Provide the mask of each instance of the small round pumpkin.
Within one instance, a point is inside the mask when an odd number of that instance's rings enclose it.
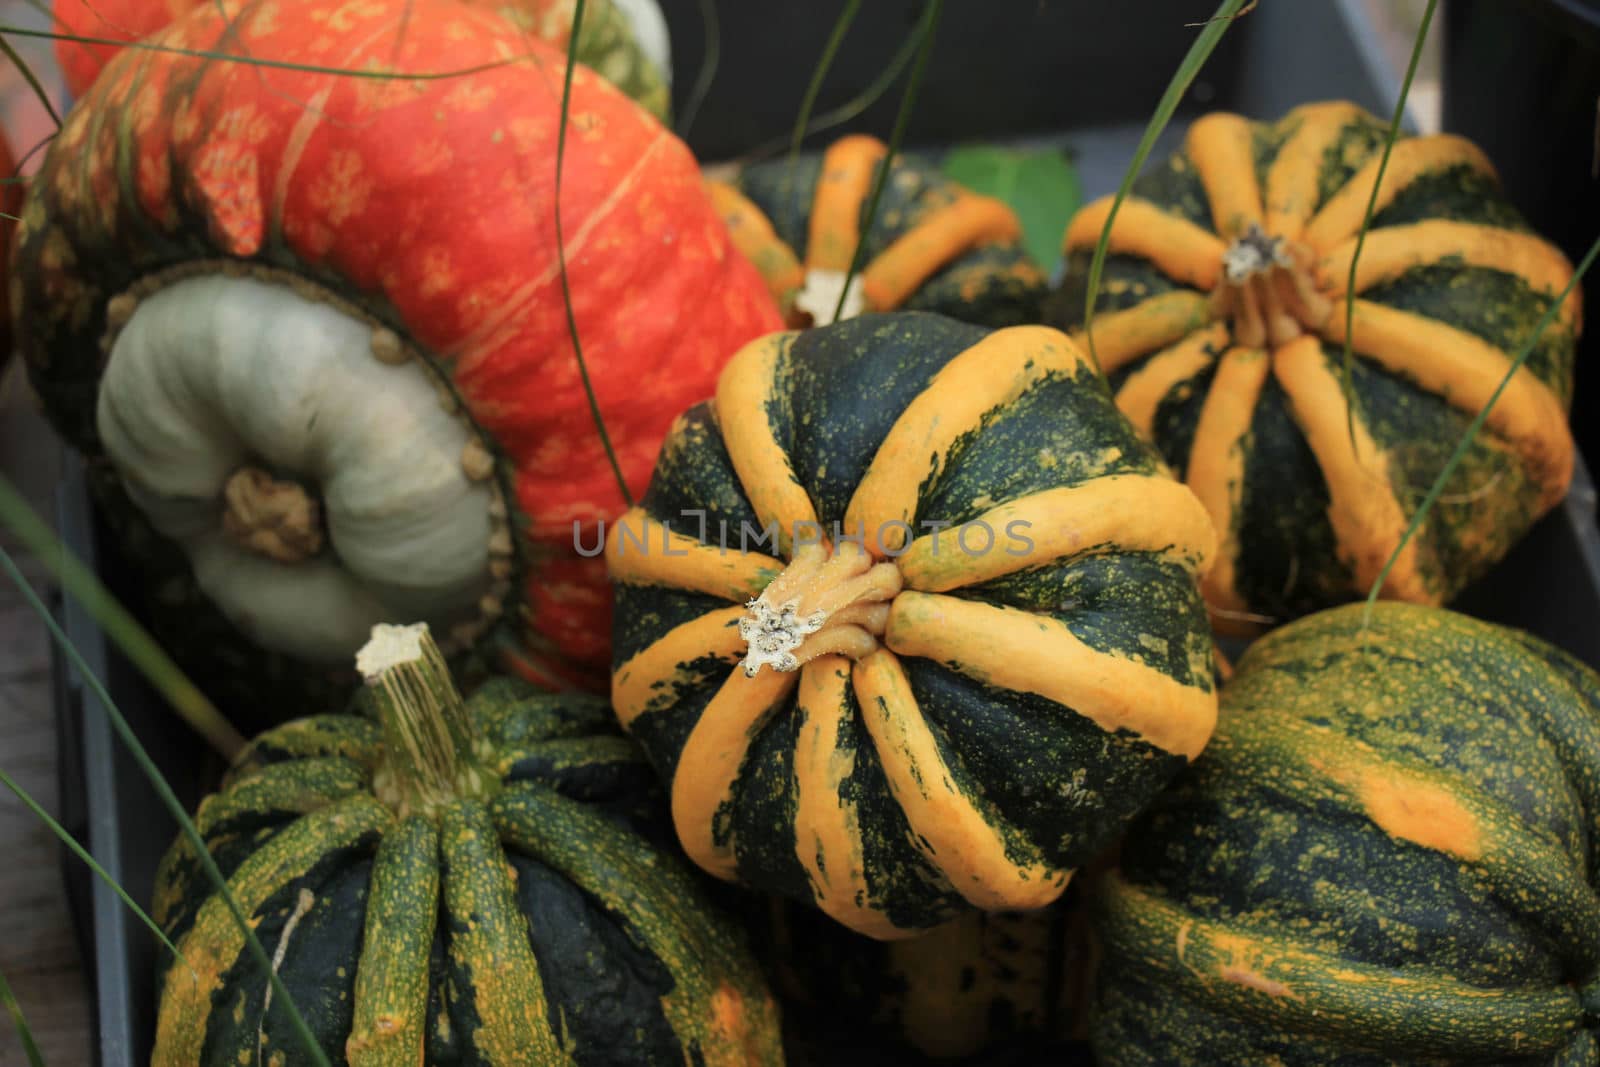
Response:
[[[195,816],[197,827],[321,1049],[332,1062],[363,1065],[469,1063],[486,1065],[696,1063],[738,1065],[782,1063],[777,1010],[736,923],[710,906],[689,868],[638,829],[660,800],[650,770],[599,697],[540,694],[520,680],[497,678],[463,703],[425,626],[379,627],[360,656],[373,718],[330,714],[297,720],[257,737]],[[180,952],[164,969],[153,1067],[231,1067],[242,1062],[293,1065],[310,1061],[226,906],[181,837],[159,869],[153,914]]]
[[[896,155],[872,225],[863,238],[861,226],[887,147],[874,137],[853,134],[834,143],[824,152],[803,155],[793,167],[786,158],[745,167],[730,181],[712,180],[710,189],[739,249],[757,265],[792,326],[832,323],[858,243],[862,257],[840,317],[867,311],[924,310],[995,328],[1036,322],[1048,287],[1045,276],[1023,249],[1019,219],[1005,202],[967,190],[921,158]]]
[[[610,599],[602,561],[581,558],[573,534],[622,508],[622,498],[589,405],[568,328],[555,236],[554,166],[564,58],[485,7],[446,0],[374,0],[356,7],[262,2],[198,6],[151,40],[174,49],[238,49],[264,61],[471,74],[427,80],[348,77],[138,49],[118,54],[66,119],[30,189],[18,240],[15,302],[32,379],[56,427],[90,458],[121,548],[149,578],[165,639],[220,702],[237,709],[283,705],[316,684],[354,685],[348,659],[376,621],[426,619],[451,657],[495,658],[542,683],[605,688]],[[640,492],[673,414],[709,390],[731,351],[781,322],[759,276],[733,249],[686,146],[592,71],[575,70],[561,207],[574,312],[593,386],[624,476]]]
[[[1415,509],[1573,271],[1561,251],[1535,234],[1500,193],[1491,164],[1471,142],[1448,134],[1403,138],[1394,145],[1350,292],[1349,273],[1388,126],[1347,102],[1300,106],[1275,124],[1219,112],[1193,124],[1182,151],[1139,179],[1115,219],[1093,325],[1094,350],[1124,412],[1160,449],[1205,504],[1223,543],[1204,590],[1220,630],[1248,633],[1364,594],[1396,549]],[[1567,492],[1575,451],[1566,418],[1582,304],[1574,292],[1494,407],[1457,473],[1384,583],[1384,597],[1441,605],[1480,575]],[[1084,207],[1065,232],[1067,274],[1050,319],[1081,329],[1089,263],[1110,209],[1108,197]],[[1348,303],[1353,303],[1351,391],[1343,389],[1342,355]]]
[[[1091,1028],[1097,1059],[1106,1067],[1231,1063],[1328,1064],[1581,1064],[1600,1057],[1600,909],[1595,832],[1600,823],[1600,675],[1540,640],[1441,609],[1380,602],[1367,620],[1359,604],[1315,614],[1263,637],[1245,653],[1224,693],[1217,733],[1205,755],[1134,824],[1121,848],[1120,867],[1095,894],[1095,928],[1103,948]]]
[[[688,856],[715,876],[812,903],[852,929],[882,939],[911,936],[970,910],[1030,910],[1056,900],[1071,874],[1207,742],[1215,714],[1210,635],[1195,582],[1215,544],[1204,510],[1116,411],[1103,381],[1067,336],[1042,326],[987,330],[931,313],[877,314],[751,342],[728,363],[712,401],[688,410],[669,433],[644,501],[611,527],[605,548],[615,587],[613,705],[671,787],[674,824]]]
[[[589,0],[575,57],[616,85],[648,111],[664,120],[670,109],[670,59],[665,21],[656,0]],[[154,34],[205,1],[201,0],[55,0],[51,13],[59,37],[54,46],[68,92],[73,99],[84,96],[100,72],[122,46],[111,42],[133,42]],[[575,0],[475,0],[564,51],[568,48]]]

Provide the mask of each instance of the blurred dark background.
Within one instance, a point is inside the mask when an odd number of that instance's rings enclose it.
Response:
[[[1576,265],[1600,231],[1600,184],[1596,177],[1597,134],[1600,130],[1600,2],[1590,0],[1445,0],[1442,74],[1443,128],[1474,139],[1495,163],[1508,194],[1540,232],[1558,244]],[[1592,469],[1600,455],[1600,274],[1589,274],[1584,285],[1585,332],[1578,354],[1572,424],[1579,447]]]
[[[1217,0],[949,0],[943,8],[935,43],[907,136],[913,146],[972,136],[996,138],[1147,118],[1197,32],[1193,26],[1215,12]],[[791,130],[807,85],[844,0],[787,3],[712,0],[719,18],[720,56],[710,93],[695,117],[687,140],[703,160],[727,159]],[[871,84],[910,35],[924,6],[923,0],[866,0],[828,71],[814,114],[842,105]],[[672,38],[675,113],[682,116],[706,51],[702,0],[661,0]],[[1198,100],[1232,96],[1244,35],[1226,34],[1194,95]],[[899,103],[902,81],[846,129],[888,133]]]

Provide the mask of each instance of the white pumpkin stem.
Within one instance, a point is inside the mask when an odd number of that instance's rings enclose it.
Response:
[[[904,581],[898,567],[891,562],[874,563],[872,557],[854,541],[843,541],[831,552],[817,544],[802,544],[788,567],[758,597],[748,602],[746,615],[739,621],[739,630],[748,647],[742,666],[746,675],[754,678],[764,664],[776,671],[794,671],[819,655],[842,654],[857,660],[875,651],[888,622],[888,604],[901,590]]]
[[[402,626],[380,624],[373,627],[371,640],[357,653],[356,665],[364,679],[385,739],[384,754],[374,778],[375,793],[404,817],[411,814],[433,815],[460,798],[488,796],[496,781],[482,763],[479,741],[469,713],[450,676],[448,665],[425,623]]]

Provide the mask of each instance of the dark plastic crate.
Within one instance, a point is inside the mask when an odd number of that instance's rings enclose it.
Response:
[[[949,3],[909,141],[925,147],[975,139],[1062,143],[1072,149],[1087,198],[1114,190],[1166,83],[1197,31],[1192,25],[1213,12],[1214,0],[1124,0],[1117,4],[992,0],[982,5]],[[1234,27],[1193,88],[1153,159],[1177,146],[1187,117],[1218,107],[1266,118],[1313,99],[1346,98],[1384,115],[1392,108],[1400,80],[1385,65],[1354,0],[1261,5]],[[700,158],[713,162],[788,133],[810,71],[841,4],[752,4],[746,0],[720,0],[722,64],[688,139]],[[98,703],[57,659],[57,691],[63,799],[71,826],[135,899],[149,900],[156,865],[176,827],[112,731]],[[1484,618],[1528,629],[1600,668],[1600,534],[1595,525],[1595,489],[1581,460],[1565,504],[1541,521],[1492,575],[1465,593],[1454,606]],[[63,866],[79,924],[93,952],[98,1067],[129,1067],[147,1062],[154,1032],[156,944],[110,891],[70,860]],[[170,714],[81,609],[69,602],[63,610],[67,631],[180,796],[191,808],[218,769],[217,760]],[[818,113],[844,102],[870,83],[902,41],[921,0],[866,3],[817,104]],[[93,516],[80,463],[70,459],[59,492],[58,516],[64,542],[130,604],[129,572]],[[663,0],[673,38],[677,106],[682,109],[703,48],[698,0]],[[815,142],[854,130],[887,135],[899,95],[896,89],[859,119]],[[860,1044],[826,1052],[830,1064],[889,1062],[882,1048]],[[1041,1057],[1007,1048],[986,1062],[1019,1066]],[[1082,1053],[1055,1049],[1048,1062],[1071,1062]]]

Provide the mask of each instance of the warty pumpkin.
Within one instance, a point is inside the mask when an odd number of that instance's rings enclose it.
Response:
[[[873,186],[888,148],[870,135],[853,135],[835,142],[825,152],[804,154],[793,166],[785,159],[745,166],[731,180],[713,179],[709,186],[737,246],[760,270],[792,326],[832,323],[858,243],[861,258],[840,318],[867,311],[925,310],[994,328],[1036,322],[1048,287],[1044,274],[1023,249],[1019,219],[1005,202],[967,190],[918,157],[896,155],[871,227],[862,232]]]
[[[971,910],[1030,909],[1055,901],[1071,873],[1206,743],[1215,713],[1210,638],[1196,584],[1215,542],[1203,510],[1117,412],[1102,381],[1068,337],[1042,326],[988,331],[928,313],[900,312],[769,336],[743,347],[721,375],[714,400],[686,411],[666,439],[646,497],[610,529],[605,550],[615,587],[613,705],[670,786],[676,832],[690,858],[715,876],[815,904],[844,925],[881,940],[910,936]]]
[[[284,690],[336,678],[353,685],[348,659],[375,621],[429,620],[449,655],[495,656],[541,683],[604,687],[610,599],[602,561],[579,556],[573,532],[620,510],[623,501],[590,410],[566,321],[554,228],[555,153],[565,62],[489,9],[446,0],[377,0],[354,8],[315,1],[200,6],[151,40],[176,49],[236,49],[262,61],[471,75],[406,80],[343,76],[135,49],[120,53],[66,119],[30,189],[19,233],[15,295],[31,377],[56,427],[94,462],[102,502],[127,553],[151,578],[169,642],[222,704],[284,707]],[[731,351],[781,321],[758,275],[732,248],[685,145],[613,88],[583,68],[575,71],[561,208],[576,321],[593,386],[624,476],[640,492],[672,415],[709,390]]]
[[[1203,757],[1135,823],[1121,847],[1120,868],[1095,894],[1095,928],[1103,948],[1091,1028],[1097,1059],[1106,1067],[1234,1063],[1298,1065],[1465,1064],[1576,1065],[1600,1057],[1600,852],[1600,675],[1538,639],[1441,609],[1379,602],[1368,621],[1358,604],[1315,614],[1265,636],[1247,651],[1222,694],[1218,732]]]
[[[670,108],[670,51],[664,17],[656,0],[589,0],[575,58],[594,69],[658,118],[666,119]],[[55,0],[51,12],[56,32],[55,51],[68,94],[74,98],[82,97],[121,45],[111,42],[132,42],[150,36],[201,4],[204,0]],[[576,0],[475,0],[481,5],[498,11],[519,26],[565,52],[569,44]]]
[[[598,696],[541,694],[519,679],[493,679],[463,703],[425,626],[380,626],[360,656],[372,717],[327,714],[297,720],[258,736],[196,815],[196,825],[324,1054],[349,1067],[423,1063],[523,1067],[530,1064],[777,1064],[782,1062],[777,1010],[736,923],[711,907],[687,866],[641,831],[660,804],[652,773]],[[241,1062],[291,1066],[311,1062],[225,905],[181,837],[159,867],[153,914],[180,952],[164,966],[153,1067],[233,1067]]]
[[[1446,133],[1396,141],[1349,292],[1348,276],[1388,127],[1350,103],[1300,106],[1276,123],[1254,123],[1233,114],[1209,114],[1190,127],[1183,150],[1137,180],[1114,222],[1093,324],[1094,349],[1128,418],[1154,441],[1205,504],[1223,544],[1204,590],[1220,630],[1244,634],[1364,594],[1398,546],[1413,512],[1573,271],[1559,249],[1535,235],[1499,191],[1491,164],[1473,143]],[[1582,301],[1574,292],[1494,407],[1453,480],[1385,580],[1383,596],[1440,605],[1485,571],[1567,491],[1575,453],[1566,419]],[[1089,263],[1111,206],[1107,197],[1083,208],[1065,232],[1067,275],[1049,318],[1081,332]],[[1342,385],[1347,304],[1353,303],[1351,403]]]

